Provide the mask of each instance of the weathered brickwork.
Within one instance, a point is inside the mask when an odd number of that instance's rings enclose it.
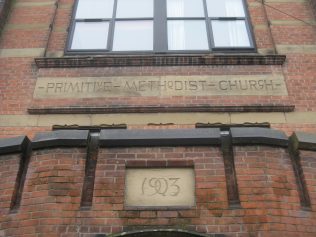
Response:
[[[305,151],[301,151],[301,160],[304,173],[306,182],[308,185],[308,191],[309,191],[312,202],[312,208],[315,208],[315,198],[316,198],[315,194],[316,194],[315,167],[316,167],[315,160],[313,157],[313,152]]]
[[[249,218],[254,222],[250,228],[269,231],[262,236],[271,236],[284,235],[295,236],[304,235],[299,233],[303,228],[312,236],[315,232],[314,227],[306,227],[312,214],[307,212],[302,211],[299,202],[294,174],[289,156],[287,152],[281,149],[264,147],[238,147],[236,150],[236,162],[238,182],[241,193],[240,194],[242,206],[250,208],[249,212],[254,214],[261,213],[260,217]],[[313,193],[309,193],[313,197]]]
[[[0,174],[1,180],[3,180],[0,185],[1,212],[0,210],[0,212],[2,216],[6,215],[10,209],[12,196],[15,189],[15,187],[16,179],[19,167],[20,156],[15,154],[13,155],[9,155],[1,156],[0,165],[1,163],[1,170]]]
[[[69,148],[59,149],[48,149],[33,151],[27,175],[20,210],[15,213],[10,213],[9,205],[16,173],[18,160],[16,155],[1,157],[2,167],[1,176],[6,178],[5,186],[1,185],[1,191],[7,194],[2,196],[0,227],[4,236],[93,236],[98,233],[108,234],[125,231],[155,228],[178,228],[195,231],[202,233],[219,233],[234,237],[245,236],[314,236],[316,231],[315,227],[316,221],[314,211],[302,210],[298,197],[295,179],[288,152],[282,148],[276,148],[264,146],[239,146],[234,148],[237,178],[241,204],[239,208],[233,209],[228,206],[223,160],[220,149],[216,147],[162,147],[118,148],[100,149],[97,163],[93,202],[91,208],[84,210],[80,208],[84,172],[85,156],[85,150]],[[136,210],[129,210],[124,207],[125,172],[127,167],[158,167],[183,166],[184,162],[194,165],[196,186],[196,207],[180,210]],[[305,152],[301,152],[303,169],[312,203],[312,210],[315,209],[316,194],[315,187],[315,152]]]
[[[21,206],[19,211],[10,214],[10,205],[1,208],[1,226],[0,228],[3,232],[3,236],[34,236],[37,234],[51,236],[59,236],[60,233],[66,232],[67,226],[72,224],[76,217],[75,213],[80,202],[80,197],[84,171],[84,164],[85,150],[68,149],[54,149],[50,150],[45,150],[34,152],[30,162],[25,184]],[[13,164],[16,159],[9,157],[3,162],[9,165],[8,161]],[[12,179],[8,174],[9,171],[2,171],[3,176],[8,175],[7,179]],[[10,165],[11,172],[14,172],[14,165]],[[11,196],[12,191],[8,190],[6,195]],[[10,185],[9,180],[5,185]],[[14,178],[11,182],[15,180],[16,174]]]

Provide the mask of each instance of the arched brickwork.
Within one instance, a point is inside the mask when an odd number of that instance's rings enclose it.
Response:
[[[31,141],[24,137],[0,139],[0,176],[2,181],[0,185],[0,235],[5,236],[126,236],[148,236],[149,232],[144,230],[157,230],[153,236],[159,232],[168,236],[249,236],[314,236],[316,223],[315,213],[316,203],[316,169],[315,136],[296,132],[290,139],[282,132],[265,128],[232,128],[224,132],[216,129],[154,130],[103,130],[97,133],[97,143],[93,142],[88,131],[65,130],[39,134]],[[127,169],[138,168],[173,168],[190,167],[194,169],[195,177],[195,206],[185,208],[128,208],[125,204],[125,177]]]

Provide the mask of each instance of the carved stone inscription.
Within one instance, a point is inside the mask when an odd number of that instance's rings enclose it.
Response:
[[[193,168],[168,168],[154,169],[144,168],[136,169],[126,169],[125,192],[125,205],[129,207],[181,207],[190,207],[195,205],[195,177]]]
[[[269,75],[246,75],[198,76],[168,76],[114,77],[94,77],[62,78],[38,78],[34,94],[34,98],[86,98],[109,97],[138,96],[204,96],[227,95],[287,95],[287,91],[283,76],[271,74]]]

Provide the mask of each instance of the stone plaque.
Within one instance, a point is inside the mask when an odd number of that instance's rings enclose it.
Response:
[[[157,169],[145,168],[129,168],[126,170],[125,189],[125,206],[130,207],[191,207],[195,205],[195,177],[193,168],[161,168]]]
[[[89,98],[147,96],[165,97],[168,96],[202,96],[257,95],[278,96],[288,95],[283,75],[277,74],[269,74],[267,75],[231,75],[209,76],[152,76],[118,77],[57,77],[53,78],[43,77],[37,79],[36,87],[34,93],[34,98]]]

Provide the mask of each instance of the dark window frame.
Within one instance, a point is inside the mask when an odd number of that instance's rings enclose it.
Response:
[[[167,17],[167,0],[153,0],[154,14],[153,18],[115,18],[116,16],[117,0],[114,0],[113,9],[113,17],[111,18],[82,19],[76,20],[75,18],[78,6],[79,0],[76,0],[72,10],[72,15],[67,37],[65,51],[65,55],[127,55],[158,54],[198,54],[222,52],[233,53],[257,53],[256,44],[253,29],[251,25],[250,16],[246,0],[241,0],[244,7],[245,17],[210,17],[208,16],[206,0],[202,0],[205,17]],[[139,51],[112,51],[114,35],[114,27],[116,21],[136,21],[139,20],[153,20],[153,50]],[[209,49],[207,50],[168,50],[167,20],[201,20],[205,20],[207,37]],[[71,49],[72,40],[73,40],[76,22],[100,22],[102,21],[109,22],[109,26],[107,42],[107,49]],[[241,20],[245,21],[247,33],[249,39],[250,45],[249,47],[215,47],[211,22],[213,20],[218,20],[222,21],[229,20]]]

